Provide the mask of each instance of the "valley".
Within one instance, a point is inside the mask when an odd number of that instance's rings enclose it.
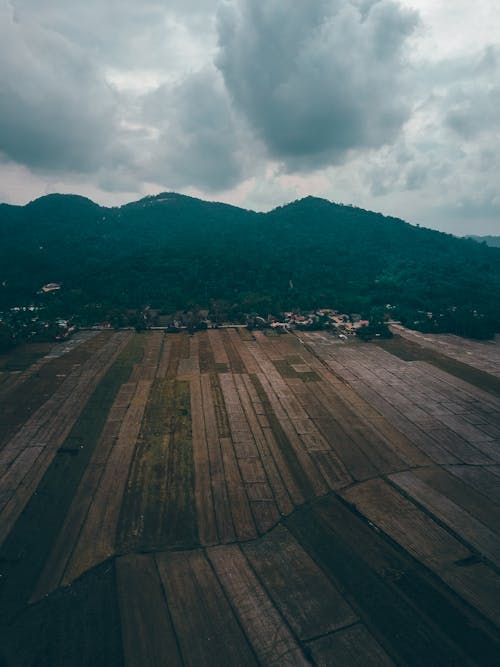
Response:
[[[368,343],[335,338],[325,331],[281,334],[239,328],[174,334],[125,331],[78,332],[68,343],[36,349],[31,357],[20,347],[4,357],[0,372],[0,665],[62,667],[66,665],[418,665],[495,665],[500,647],[500,408],[498,343],[470,341],[457,361],[454,336],[432,336],[396,327],[393,340]]]

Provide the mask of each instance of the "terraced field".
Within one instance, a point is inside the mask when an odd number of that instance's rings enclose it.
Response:
[[[232,330],[170,335],[130,332],[82,334],[67,346],[9,357],[2,362],[0,381],[0,665],[28,667],[210,665],[337,665],[342,667],[376,665],[498,665],[500,653],[500,398],[495,389],[498,344],[466,344],[461,359],[456,338],[449,349],[431,339],[421,342],[406,332],[386,345],[339,341],[324,333],[275,336]]]

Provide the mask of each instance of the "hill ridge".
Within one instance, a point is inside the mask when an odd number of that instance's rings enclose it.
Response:
[[[57,317],[77,316],[82,323],[114,320],[117,311],[142,310],[147,306],[165,313],[208,309],[218,313],[217,319],[244,320],[245,313],[267,314],[319,308],[332,308],[371,317],[373,309],[395,308],[390,313],[408,325],[474,335],[474,329],[500,330],[500,250],[438,231],[415,226],[401,219],[315,197],[306,197],[263,213],[166,191],[119,207],[103,207],[77,195],[49,195],[22,207],[0,206],[0,312],[38,301],[35,294],[47,283],[61,283],[65,287],[41,304]]]

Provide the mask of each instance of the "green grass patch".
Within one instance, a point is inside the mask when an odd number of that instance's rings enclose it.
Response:
[[[234,373],[244,373],[246,370],[240,355],[238,351],[234,345],[228,331],[222,331],[221,336],[224,347],[228,357],[231,370]]]
[[[300,379],[304,382],[315,382],[320,379],[316,372],[312,371],[302,372],[298,372],[293,368],[291,364],[298,364],[305,363],[299,357],[297,361],[290,362],[290,358],[296,359],[294,357],[287,357],[286,359],[274,360],[272,362],[275,367],[284,379],[289,378]]]
[[[214,372],[215,370],[215,361],[213,352],[206,332],[202,332],[204,333],[199,334],[199,355],[200,371],[201,373]]]
[[[304,363],[304,361],[300,356],[296,355],[286,355],[285,357],[286,361],[290,364],[300,364]]]
[[[194,492],[194,466],[191,425],[190,390],[188,382],[184,382],[161,379],[154,382],[145,412],[119,521],[117,541],[121,550],[162,548],[168,546],[195,547],[198,543],[197,521]]]
[[[187,334],[179,333],[181,334],[173,334],[168,337],[168,341],[170,342],[171,346],[169,358],[169,362],[166,375],[168,379],[173,380],[177,377],[180,359],[184,359],[189,358],[190,354],[189,347],[189,338]]]
[[[231,433],[222,391],[217,373],[212,373],[210,376],[210,382],[215,411],[218,434],[220,438],[226,438],[231,437]]]

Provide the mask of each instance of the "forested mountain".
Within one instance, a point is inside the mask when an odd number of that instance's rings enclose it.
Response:
[[[0,311],[42,299],[55,313],[78,315],[84,321],[100,320],[121,309],[134,309],[147,304],[164,312],[217,307],[234,319],[252,311],[263,315],[290,309],[326,307],[367,314],[374,306],[397,305],[397,315],[411,322],[416,311],[474,313],[499,331],[500,249],[411,225],[398,219],[309,196],[264,214],[166,192],[117,208],[104,208],[81,196],[49,195],[23,206],[0,205]],[[63,285],[56,294],[36,295],[41,286],[52,281]]]
[[[469,235],[466,237],[472,239],[479,243],[484,243],[491,247],[500,247],[500,236],[490,236],[492,235],[483,236]]]

